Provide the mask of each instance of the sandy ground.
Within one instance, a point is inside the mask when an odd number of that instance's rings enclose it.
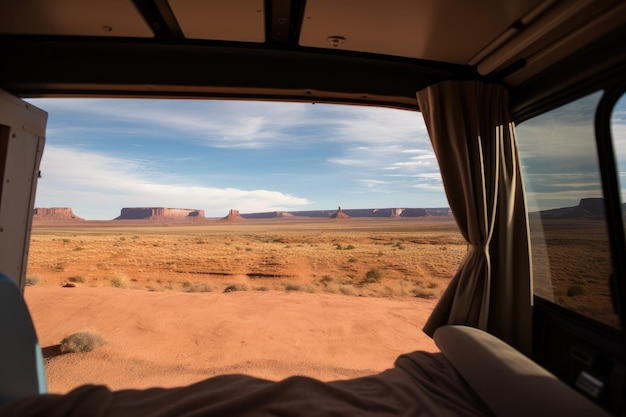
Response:
[[[386,298],[352,297],[336,294],[270,291],[262,292],[206,293],[157,292],[112,288],[89,288],[27,287],[25,295],[45,356],[46,369],[50,392],[63,393],[84,383],[106,384],[113,389],[180,386],[221,374],[243,374],[275,380],[294,375],[304,375],[324,380],[346,379],[376,373],[391,367],[400,354],[418,350],[437,351],[436,345],[420,330],[437,301],[418,298]],[[92,352],[57,355],[56,347],[65,336],[84,330],[91,330],[101,335],[108,343]]]

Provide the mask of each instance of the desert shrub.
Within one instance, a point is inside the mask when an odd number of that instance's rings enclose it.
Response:
[[[431,291],[424,289],[420,288],[416,288],[412,290],[412,292],[415,297],[427,299],[431,299],[436,298],[436,295]]]
[[[126,278],[125,276],[117,275],[112,278],[111,279],[111,284],[113,287],[120,288],[124,288],[126,285]]]
[[[432,289],[434,289],[438,287],[440,285],[436,282],[429,282],[427,286],[427,288]]]
[[[344,295],[355,295],[355,291],[353,287],[349,286],[341,285],[339,288],[340,293]]]
[[[292,283],[288,283],[286,284],[285,285],[285,290],[288,291],[298,291],[302,290],[303,287],[301,285]]]
[[[355,246],[351,244],[347,245],[344,247],[342,247],[342,245],[338,243],[335,245],[336,250],[351,250],[355,249]]]
[[[315,292],[315,291],[314,287],[307,285],[298,284],[294,283],[285,283],[284,286],[285,290],[289,292],[290,291],[299,291],[311,293]]]
[[[354,257],[350,257],[347,261],[351,263],[354,263],[358,261],[358,259]]]
[[[104,339],[96,333],[84,331],[75,333],[63,339],[60,345],[61,352],[68,353],[78,353],[89,352],[100,346],[104,345],[105,343]]]
[[[73,276],[68,278],[69,281],[75,283],[83,283],[85,282],[85,278],[82,276]]]
[[[379,282],[382,277],[383,277],[383,273],[380,269],[376,268],[372,268],[366,272],[364,282],[367,283],[372,283]]]
[[[40,282],[40,277],[37,275],[29,275],[31,276],[27,276],[25,281],[25,285],[30,286],[35,286],[39,284]]]
[[[213,287],[213,286],[207,283],[198,283],[196,284],[191,286],[187,288],[186,289],[187,292],[212,292],[214,288]]]
[[[247,291],[248,289],[247,285],[243,284],[229,284],[224,290],[225,293],[229,292],[240,291]]]
[[[269,288],[265,286],[261,286],[259,287],[255,287],[254,290],[257,291],[269,291]]]
[[[66,243],[70,243],[71,241],[71,239],[65,238],[61,240],[63,241],[61,242]]]
[[[321,279],[320,281],[324,283],[326,283],[334,281],[334,278],[328,275],[324,275]]]
[[[586,292],[585,287],[581,285],[572,285],[568,288],[567,293],[567,297],[572,297],[580,295],[584,295]]]
[[[85,249],[84,247],[78,246],[74,248],[73,251],[81,251]]]

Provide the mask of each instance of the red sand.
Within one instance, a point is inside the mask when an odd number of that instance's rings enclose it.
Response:
[[[78,331],[89,330],[98,332],[108,343],[92,352],[60,355],[46,359],[46,370],[50,392],[62,393],[84,383],[106,384],[113,389],[180,386],[220,374],[244,374],[275,380],[294,375],[304,375],[324,380],[344,379],[377,373],[392,366],[398,355],[418,350],[437,351],[436,345],[420,330],[437,301],[414,298],[391,299],[294,292],[181,293],[177,292],[150,292],[109,288],[61,288],[27,287],[25,294],[44,353],[70,334]]]

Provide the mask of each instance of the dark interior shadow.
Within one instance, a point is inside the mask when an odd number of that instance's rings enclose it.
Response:
[[[56,344],[58,345],[52,345],[47,347],[43,347],[42,350],[42,354],[44,358],[44,359],[48,359],[54,357],[65,354],[62,352],[60,348],[60,344]]]

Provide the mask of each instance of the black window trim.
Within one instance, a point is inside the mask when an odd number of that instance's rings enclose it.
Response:
[[[595,137],[603,192],[606,221],[612,257],[613,272],[610,278],[610,288],[614,309],[620,318],[622,331],[623,345],[626,352],[626,332],[624,328],[626,324],[626,240],[624,234],[624,225],[621,207],[622,203],[626,203],[621,201],[620,189],[611,126],[613,111],[618,101],[626,92],[626,82],[622,82],[606,89],[596,109],[595,120]]]

